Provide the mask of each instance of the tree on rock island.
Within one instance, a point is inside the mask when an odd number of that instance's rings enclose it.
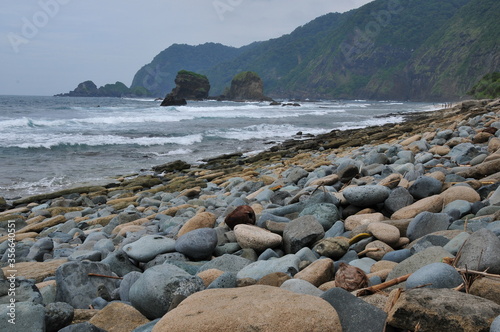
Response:
[[[187,100],[201,100],[207,98],[210,89],[210,85],[207,76],[184,70],[182,70],[177,73],[175,80],[176,87],[166,96],[161,105],[162,106],[174,106],[185,105]]]

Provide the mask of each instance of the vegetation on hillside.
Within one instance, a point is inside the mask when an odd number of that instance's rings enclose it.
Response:
[[[468,93],[470,95],[477,99],[492,99],[500,97],[500,72],[493,72],[495,73],[490,73],[484,76],[480,81],[476,83]]]

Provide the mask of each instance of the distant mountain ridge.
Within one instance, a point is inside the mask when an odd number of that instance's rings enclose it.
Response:
[[[500,70],[500,25],[496,22],[500,11],[500,1],[496,0],[376,0],[357,9],[342,13],[332,13],[321,16],[288,34],[281,37],[237,48],[211,43],[195,46],[174,44],[155,57],[151,63],[141,68],[135,76],[131,88],[143,86],[158,96],[163,96],[172,89],[176,73],[182,69],[193,71],[207,76],[212,87],[209,95],[219,95],[228,87],[233,77],[241,71],[254,71],[262,78],[266,95],[275,98],[298,98],[408,100],[440,101],[461,99],[486,74]]]

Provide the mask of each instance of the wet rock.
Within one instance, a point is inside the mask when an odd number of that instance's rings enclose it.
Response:
[[[181,295],[188,296],[205,288],[203,282],[200,278],[191,275],[183,270],[170,264],[163,264],[151,268],[145,271],[133,285],[130,289],[129,295],[130,301],[134,307],[149,319],[154,319],[162,317],[167,311],[175,295]]]

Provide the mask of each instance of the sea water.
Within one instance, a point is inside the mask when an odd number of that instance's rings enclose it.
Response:
[[[187,106],[173,107],[161,107],[160,102],[152,99],[47,97],[31,96],[0,96],[0,195],[8,199],[61,189],[77,183],[97,181],[148,170],[153,166],[180,159],[192,164],[202,163],[203,159],[236,152],[247,154],[257,153],[292,137],[298,133],[317,135],[336,129],[347,129],[401,122],[406,112],[435,110],[434,104],[384,101],[310,101],[300,102],[300,106],[272,106],[267,103],[249,102],[245,103],[209,101],[189,102]]]

